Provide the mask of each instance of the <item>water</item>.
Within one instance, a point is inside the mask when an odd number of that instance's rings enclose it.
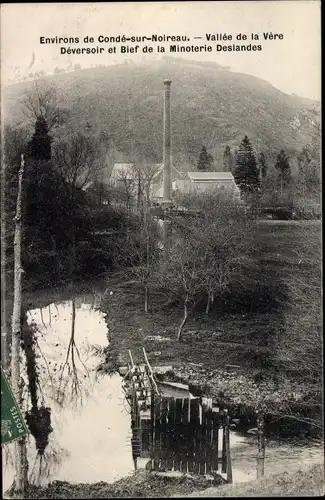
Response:
[[[30,478],[35,482],[43,485],[52,480],[64,480],[72,483],[101,481],[112,482],[133,472],[133,464],[130,439],[131,433],[129,409],[125,400],[119,375],[98,375],[95,371],[101,360],[101,349],[108,345],[107,330],[103,314],[97,309],[92,296],[58,303],[53,303],[44,309],[33,309],[28,312],[28,323],[38,329],[36,347],[37,363],[40,369],[40,386],[42,390],[39,403],[51,408],[52,430],[41,470],[36,456],[35,441],[31,435],[28,439],[28,451],[30,467]],[[4,491],[11,485],[13,477],[11,461],[13,448],[10,444],[7,448],[7,464],[4,468]],[[73,322],[75,341],[68,354]],[[27,383],[25,365],[22,359],[22,374]]]
[[[28,439],[28,451],[30,467],[30,478],[34,483],[43,485],[55,479],[75,483],[112,482],[133,473],[134,469],[131,447],[131,429],[130,410],[125,400],[119,375],[98,375],[96,369],[101,361],[102,349],[108,345],[107,330],[104,315],[97,307],[97,299],[90,295],[70,300],[53,303],[43,309],[33,309],[28,312],[28,323],[37,330],[37,343],[36,347],[37,361],[40,371],[40,384],[41,390],[39,402],[51,408],[53,429],[41,468],[36,456],[35,441],[31,435]],[[306,448],[284,445],[266,446],[265,475],[285,471],[292,471],[323,461],[323,448],[310,446]],[[256,479],[256,440],[231,432],[230,437],[234,483]],[[4,491],[10,487],[13,479],[12,456],[13,446],[8,444],[4,449],[7,462],[4,468]],[[22,359],[22,375],[26,380],[25,359]],[[69,346],[73,330],[75,344]],[[27,394],[25,393],[25,411],[27,407]],[[63,405],[58,404],[58,399]]]

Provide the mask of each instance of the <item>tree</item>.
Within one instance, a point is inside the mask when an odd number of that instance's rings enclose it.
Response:
[[[46,120],[42,116],[38,116],[36,120],[34,134],[31,140],[28,145],[28,152],[31,157],[36,160],[51,161],[51,145],[52,139],[49,135],[49,131]]]
[[[21,256],[22,240],[22,188],[24,169],[24,158],[22,154],[21,159],[21,165],[18,176],[18,188],[16,208],[15,223],[14,248],[14,295],[12,321],[12,337],[11,360],[11,377],[12,389],[18,405],[21,407],[22,401],[22,380],[20,374],[20,348],[22,335],[21,334],[21,319],[22,297],[22,260]],[[14,491],[19,494],[25,494],[28,480],[28,466],[26,444],[26,438],[24,437],[15,442],[15,468]]]
[[[135,162],[134,168],[134,172],[135,180],[137,188],[137,207],[141,214],[143,219],[145,207],[150,207],[150,198],[152,189],[155,182],[155,176],[159,173],[161,166],[157,164],[150,162],[143,158],[138,158]]]
[[[53,165],[55,170],[64,182],[65,187],[68,189],[68,196],[72,202],[77,189],[81,190],[85,189],[90,182],[95,182],[103,169],[103,157],[100,143],[92,137],[80,132],[71,131],[63,137],[58,137],[53,143]]]
[[[22,102],[24,113],[28,120],[33,121],[37,120],[40,116],[46,123],[49,131],[53,128],[62,124],[65,120],[68,112],[60,106],[60,101],[55,87],[51,84],[49,80],[44,77],[33,79],[29,85],[22,99]]]
[[[234,167],[234,160],[233,155],[229,146],[230,145],[227,145],[224,151],[223,155],[223,159],[224,171],[228,172],[232,172]]]
[[[3,136],[4,141],[2,153],[1,204],[1,276],[4,293],[2,293],[2,323],[1,327],[2,337],[2,345],[1,357],[4,369],[9,371],[11,334],[10,335],[12,310],[13,280],[14,265],[13,244],[15,229],[15,217],[17,201],[19,170],[21,166],[21,154],[25,153],[28,136],[28,131],[24,128],[14,128],[6,124],[4,125]]]
[[[129,169],[123,169],[118,172],[117,177],[118,185],[120,193],[124,200],[126,211],[131,212],[132,202],[136,197],[137,190],[139,191],[137,180],[136,176],[134,171],[130,173]]]
[[[283,149],[278,153],[275,164],[275,168],[278,173],[278,177],[280,185],[280,192],[282,195],[283,191],[283,188],[288,186],[290,184],[291,178],[291,170],[288,156],[287,155]]]
[[[302,196],[309,195],[318,195],[320,191],[320,164],[317,153],[311,146],[307,145],[302,148],[302,149],[298,156],[298,188]]]
[[[213,158],[211,154],[207,153],[206,147],[204,146],[203,146],[200,154],[197,166],[198,171],[210,171],[212,168],[213,162]]]
[[[212,193],[186,195],[181,203],[183,207],[189,205],[197,211],[198,216],[193,218],[186,218],[182,221],[174,222],[177,226],[177,235],[161,262],[159,271],[161,283],[176,298],[180,300],[183,306],[183,317],[177,333],[177,339],[180,340],[190,311],[195,309],[198,303],[202,302],[202,298],[206,298],[206,312],[208,313],[216,295],[221,298],[233,282],[242,287],[244,269],[249,265],[251,252],[253,248],[252,241],[253,230],[240,204],[236,203],[232,197],[217,191]]]
[[[267,171],[268,171],[266,159],[264,152],[262,151],[259,156],[258,161],[261,179],[263,183],[264,182],[267,175]]]
[[[236,166],[235,170],[234,175],[236,182],[243,194],[252,194],[258,191],[260,183],[259,178],[259,173],[257,165],[255,153],[252,148],[251,144],[247,136],[245,136],[240,145],[238,151],[236,161]]]

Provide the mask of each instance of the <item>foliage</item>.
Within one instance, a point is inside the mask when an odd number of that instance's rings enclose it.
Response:
[[[313,149],[310,145],[305,145],[297,156],[299,172],[298,173],[298,189],[302,196],[308,195],[311,196],[320,194],[320,162],[317,154],[317,150]]]
[[[291,178],[291,170],[290,166],[289,159],[285,151],[283,149],[278,153],[275,164],[275,170],[278,172],[279,184],[280,182],[281,194],[284,186],[285,187],[289,185]]]
[[[265,153],[262,151],[259,156],[258,161],[259,168],[262,180],[266,180],[265,179],[267,175],[267,165]]]
[[[35,439],[36,445],[37,450],[39,455],[43,455],[47,446],[49,442],[49,435],[53,430],[51,426],[51,412],[50,408],[42,407],[33,407],[26,415],[26,421],[31,433]]]
[[[51,146],[52,138],[48,134],[48,127],[45,119],[40,116],[38,116],[36,120],[35,127],[35,131],[33,136],[31,140],[28,144],[27,150],[30,157],[37,160],[51,161]]]
[[[207,152],[206,148],[207,147],[203,146],[198,159],[197,168],[198,171],[209,171],[212,169],[213,163],[213,158],[211,154]]]
[[[241,191],[245,194],[251,194],[257,191],[259,187],[260,182],[258,169],[256,160],[255,153],[249,140],[247,136],[245,136],[240,145],[238,151],[236,161],[236,167],[234,173],[235,180]]]
[[[125,226],[126,215],[103,204],[103,193],[95,190],[89,192],[82,190],[78,184],[83,173],[83,168],[87,168],[87,175],[95,174],[97,162],[94,145],[89,138],[82,137],[82,144],[76,143],[71,144],[71,148],[80,144],[82,151],[75,150],[85,161],[88,157],[89,164],[80,162],[65,164],[66,170],[56,164],[58,139],[54,141],[54,158],[48,159],[52,150],[51,139],[47,133],[47,125],[40,117],[36,122],[34,135],[28,144],[28,132],[22,129],[5,128],[6,192],[5,204],[6,210],[7,270],[10,282],[13,266],[13,221],[17,188],[17,174],[20,163],[20,154],[25,152],[25,168],[23,198],[23,266],[25,273],[24,285],[29,287],[42,286],[50,286],[54,283],[62,283],[69,279],[97,274],[113,267],[117,253],[117,245],[114,239],[114,232],[119,232],[122,240]],[[67,142],[61,140],[61,145],[69,146]]]
[[[78,131],[78,132],[71,131],[70,133],[66,132],[64,136],[57,137],[53,143],[53,162],[55,170],[61,177],[63,181],[63,188],[65,185],[68,189],[68,194],[69,198],[73,197],[77,189],[86,190],[88,186],[97,180],[103,168],[103,161],[101,149],[101,145],[99,141]]]
[[[224,151],[223,156],[223,161],[224,171],[228,172],[232,172],[234,168],[234,158],[229,145],[227,145]]]

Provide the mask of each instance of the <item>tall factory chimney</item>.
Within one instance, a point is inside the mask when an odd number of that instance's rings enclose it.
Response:
[[[172,175],[171,171],[172,165],[171,142],[171,105],[170,101],[171,87],[171,80],[167,79],[164,82],[165,89],[164,96],[164,134],[163,157],[163,162],[164,166],[163,175],[163,200],[164,204],[168,204],[171,203],[172,187]]]

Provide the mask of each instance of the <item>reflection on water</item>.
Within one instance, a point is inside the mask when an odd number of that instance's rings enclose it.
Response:
[[[103,314],[96,308],[94,302],[83,298],[50,305],[44,309],[36,309],[28,311],[28,322],[37,332],[36,354],[39,373],[39,403],[51,408],[52,431],[49,437],[49,444],[44,455],[40,470],[40,457],[36,458],[35,440],[31,435],[28,439],[28,452],[30,463],[30,479],[43,484],[52,480],[65,480],[71,482],[89,482],[104,481],[111,482],[133,472],[133,465],[130,440],[131,434],[129,410],[126,405],[119,375],[108,376],[96,374],[96,368],[101,361],[98,354],[108,343],[106,326]],[[13,474],[11,462],[12,444],[8,448],[8,460],[4,472],[5,490],[11,485]],[[22,359],[22,375],[27,383],[25,359]],[[29,401],[25,392],[25,405]]]
[[[36,453],[34,437],[28,436],[28,452],[30,467],[30,479],[41,484],[54,480],[64,480],[72,483],[105,481],[111,482],[134,472],[131,447],[131,428],[130,409],[125,401],[120,375],[106,376],[98,376],[96,368],[102,360],[98,354],[107,344],[107,330],[103,314],[97,308],[92,296],[63,302],[54,303],[43,309],[36,309],[28,311],[28,322],[37,329],[36,352],[40,375],[40,384],[39,403],[51,408],[53,432],[49,436],[49,444],[41,463]],[[304,463],[317,463],[321,460],[322,450],[284,449],[281,456],[281,447],[277,446],[273,448],[267,448],[266,457],[266,474],[292,469]],[[256,478],[256,443],[250,444],[246,438],[230,432],[234,483]],[[13,478],[12,458],[13,448],[12,444],[4,447],[5,466],[3,476],[4,492],[11,486]],[[22,354],[22,375],[27,383],[26,360]],[[30,406],[25,389],[25,411]],[[71,350],[71,336],[75,341]],[[79,384],[76,392],[76,377]]]

